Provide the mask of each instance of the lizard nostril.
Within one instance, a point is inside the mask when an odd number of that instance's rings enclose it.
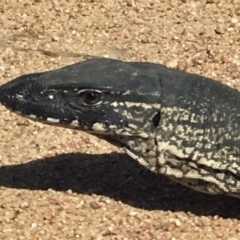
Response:
[[[18,100],[23,100],[24,99],[24,95],[20,93],[18,93],[15,95]]]
[[[26,89],[22,89],[24,90],[18,91],[15,93],[15,97],[19,100],[21,100],[25,99],[26,96],[29,95],[29,91]]]

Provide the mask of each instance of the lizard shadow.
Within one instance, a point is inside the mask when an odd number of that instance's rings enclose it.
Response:
[[[169,180],[163,176],[156,175],[142,167],[135,161],[131,159],[126,155],[117,153],[96,155],[76,153],[78,154],[64,154],[43,159],[39,159],[23,164],[0,167],[0,185],[5,187],[21,189],[40,190],[46,190],[50,188],[59,191],[65,191],[70,189],[74,192],[84,194],[97,194],[106,196],[118,200],[135,207],[150,210],[163,210],[191,212],[196,215],[203,216],[211,216],[218,215],[225,218],[235,218],[240,219],[240,207],[238,199],[222,196],[211,196],[193,191]]]

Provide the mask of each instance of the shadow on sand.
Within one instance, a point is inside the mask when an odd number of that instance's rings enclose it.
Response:
[[[117,153],[96,155],[84,154],[64,154],[44,159],[40,159],[24,164],[0,167],[0,185],[6,187],[11,188],[37,190],[46,190],[50,188],[59,191],[65,191],[70,189],[74,192],[84,194],[95,194],[104,195],[114,199],[119,200],[134,207],[151,210],[165,210],[190,212],[197,215],[211,216],[218,215],[227,218],[240,218],[240,199],[238,199],[222,196],[210,196],[196,192],[173,182],[162,176],[158,176],[150,172],[126,155]]]

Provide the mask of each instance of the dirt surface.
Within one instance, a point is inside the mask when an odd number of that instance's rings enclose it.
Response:
[[[161,176],[157,176],[146,170],[116,148],[105,142],[82,132],[52,127],[24,119],[0,107],[0,197],[0,239],[82,239],[86,240],[117,239],[127,240],[138,239],[145,240],[149,239],[176,240],[213,239],[240,240],[240,203],[238,199],[220,196],[210,196],[198,193],[172,182]],[[2,0],[0,4],[0,82],[3,83],[23,74],[58,68],[81,60],[87,55],[111,57],[131,61],[150,61],[215,78],[233,87],[240,88],[239,72],[240,64],[240,0],[198,0],[142,0],[74,1],[56,0],[52,1]]]

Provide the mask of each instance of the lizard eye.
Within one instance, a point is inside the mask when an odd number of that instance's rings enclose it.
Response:
[[[83,102],[85,105],[89,105],[93,106],[101,103],[101,101],[102,93],[100,91],[92,90],[84,90],[79,92],[79,96],[82,98]]]

